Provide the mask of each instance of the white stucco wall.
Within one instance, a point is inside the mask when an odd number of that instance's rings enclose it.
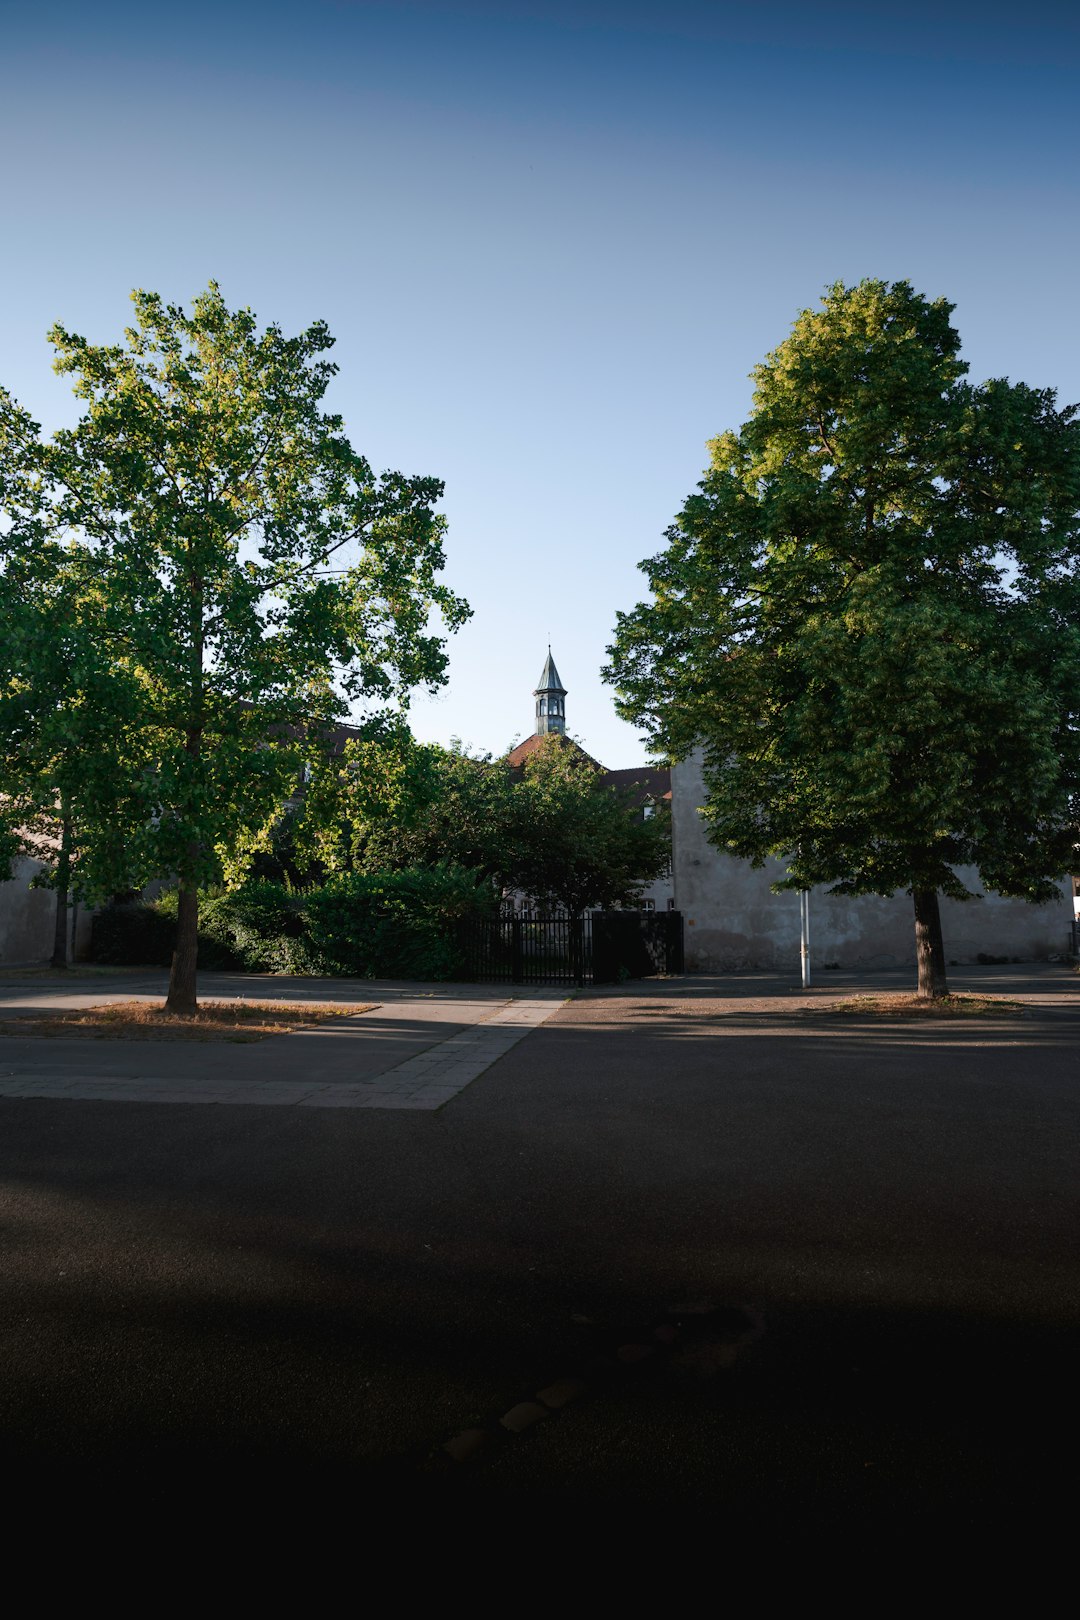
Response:
[[[666,911],[669,907],[669,902],[674,896],[674,885],[673,874],[669,874],[643,887],[642,892],[642,900],[646,902],[651,901],[653,909],[657,911]]]
[[[13,863],[13,878],[0,884],[0,966],[46,962],[52,957],[55,922],[55,896],[50,890],[30,888],[31,879],[41,868],[39,863],[23,858]],[[92,912],[80,906],[76,922],[76,957],[82,957],[89,949]]]
[[[672,777],[675,899],[685,919],[687,971],[729,971],[745,968],[796,967],[799,961],[799,906],[796,892],[772,893],[770,885],[783,875],[783,864],[770,860],[761,870],[719,852],[708,843],[699,809],[705,798],[700,757],[696,755],[674,767]],[[844,968],[883,968],[915,963],[914,925],[911,896],[841,898],[815,888],[810,899],[811,957],[818,967],[834,962]],[[973,962],[980,952],[1028,961],[1066,953],[1072,901],[1065,893],[1061,899],[1043,907],[986,894],[969,902],[942,901],[942,923],[946,957],[953,962]],[[976,874],[962,870],[961,879],[978,889]]]

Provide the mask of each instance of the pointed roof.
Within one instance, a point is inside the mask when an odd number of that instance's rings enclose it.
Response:
[[[552,658],[551,651],[549,645],[546,661],[537,687],[534,691],[534,695],[547,691],[552,691],[565,695],[567,689],[562,684]]]
[[[544,735],[534,734],[520,742],[505,756],[507,764],[516,770],[522,769],[528,759],[543,748],[552,747],[568,749],[583,758],[599,772],[603,772],[603,767],[572,739],[561,733],[549,733]]]

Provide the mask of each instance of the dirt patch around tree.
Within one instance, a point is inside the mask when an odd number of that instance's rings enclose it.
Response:
[[[268,1002],[204,1001],[193,1015],[170,1015],[159,1002],[131,1000],[78,1009],[67,1009],[8,1017],[0,1020],[0,1035],[140,1040],[173,1040],[253,1042],[299,1029],[310,1029],[335,1018],[350,1017],[373,1011],[378,1004],[318,1004],[296,1005]]]
[[[830,1003],[801,1010],[819,1015],[853,1015],[887,1017],[917,1015],[922,1017],[991,1016],[1026,1016],[1028,1010],[1020,1002],[1010,998],[977,994],[951,993],[933,999],[923,998],[911,993],[887,992],[879,994],[855,995]]]

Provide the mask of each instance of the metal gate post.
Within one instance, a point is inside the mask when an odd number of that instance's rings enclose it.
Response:
[[[523,976],[522,923],[516,916],[512,921],[511,954],[511,978],[513,983],[518,984],[523,983]]]
[[[667,973],[681,975],[685,972],[685,949],[684,918],[682,912],[669,912],[667,916],[668,934]]]
[[[573,917],[568,920],[568,933],[570,977],[577,986],[581,987],[585,986],[584,919],[580,917]]]

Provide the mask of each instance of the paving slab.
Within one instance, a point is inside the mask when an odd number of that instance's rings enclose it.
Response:
[[[410,1098],[417,1108],[439,1109],[561,1005],[566,995],[556,992],[515,996],[505,987],[403,985],[397,982],[303,980],[251,975],[203,975],[199,991],[203,1000],[239,998],[314,1004],[375,1003],[371,1011],[355,1016],[339,1016],[322,1026],[249,1042],[131,1041],[85,1036],[0,1037],[0,1098],[65,1096],[82,1101],[182,1102],[252,1106],[381,1107]],[[117,979],[0,983],[0,1017],[18,1018],[46,1010],[88,1007],[134,999],[157,1001],[165,992],[164,976],[139,975],[118,984]],[[377,1091],[355,1089],[378,1081]]]

